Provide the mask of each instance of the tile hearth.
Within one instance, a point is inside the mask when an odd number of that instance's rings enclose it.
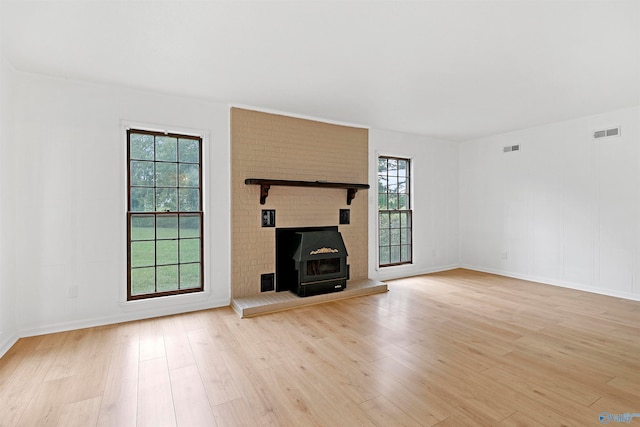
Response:
[[[347,282],[347,288],[343,291],[305,297],[300,297],[290,291],[278,292],[272,292],[248,297],[234,298],[230,305],[237,314],[244,318],[295,308],[331,301],[379,293],[383,293],[388,291],[387,284],[382,282],[370,279],[361,279],[359,280],[352,280]]]

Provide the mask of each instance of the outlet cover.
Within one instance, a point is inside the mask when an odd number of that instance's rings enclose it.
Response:
[[[261,221],[262,227],[275,227],[276,223],[276,214],[275,210],[262,210]]]
[[[339,224],[343,225],[344,224],[350,224],[350,209],[340,209],[339,218]]]

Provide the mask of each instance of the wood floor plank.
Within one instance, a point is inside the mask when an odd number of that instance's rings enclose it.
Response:
[[[516,412],[499,423],[499,426],[512,427],[545,427],[545,424],[540,423],[529,417],[519,412]]]
[[[164,333],[162,327],[163,321],[160,319],[148,319],[140,322],[139,332],[140,358],[141,362],[155,358],[166,357],[166,352],[165,348]]]
[[[570,419],[575,421],[567,424],[587,425],[595,419],[586,405],[579,404],[570,398],[564,395],[558,390],[553,389],[538,385],[527,376],[520,376],[512,374],[499,368],[491,368],[482,374],[489,380],[493,382],[503,384],[508,388],[512,389],[517,395],[525,397],[527,401],[532,401],[532,406],[519,404],[516,410],[528,416],[532,416],[536,420],[542,420],[544,424],[553,425],[561,419]],[[539,409],[544,407],[544,411]]]
[[[137,401],[137,425],[148,427],[167,427],[176,426],[176,422],[172,391],[166,359],[163,356],[141,361],[139,367],[139,379]]]
[[[107,379],[102,397],[97,426],[102,427],[116,426],[123,427],[135,426],[137,421],[138,382],[139,362],[139,343],[134,340],[128,339],[120,341],[114,346],[107,374]]]
[[[255,407],[249,398],[242,397],[231,401],[216,405],[213,409],[218,427],[256,426],[282,426],[272,416],[264,417],[255,411]]]
[[[163,337],[167,360],[169,369],[172,370],[195,365],[195,361],[192,350],[183,321],[184,316],[170,316],[162,324]]]
[[[233,378],[207,330],[206,329],[188,331],[188,335],[201,379],[207,395],[212,406],[219,405],[242,397]]]
[[[40,349],[35,345],[22,345],[17,348],[12,348],[9,352],[16,352],[18,359],[13,363],[3,364],[0,368],[3,373],[3,379],[0,384],[0,426],[11,426],[16,425],[36,395],[50,367],[56,358],[59,350],[57,347],[48,347]]]
[[[640,302],[620,299],[461,269],[390,281],[387,293],[305,307],[242,320],[229,307],[21,339],[0,360],[0,427],[96,425],[101,426],[194,426],[370,425],[483,426],[598,425],[599,413],[638,412],[640,373]]]
[[[512,403],[500,397],[505,395],[507,391],[504,385],[490,380],[486,380],[484,376],[462,365],[445,363],[441,360],[435,360],[403,349],[392,357],[375,363],[380,368],[389,369],[389,365],[395,363],[401,364],[406,369],[404,374],[412,377],[423,384],[427,384],[434,392],[453,404],[457,410],[482,423],[491,424],[498,422],[515,412]]]
[[[44,380],[47,381],[68,377],[77,373],[82,364],[86,349],[85,343],[91,332],[89,329],[71,331],[66,333],[66,339],[61,347],[53,364],[50,368]]]
[[[608,382],[607,384],[611,386],[626,392],[640,396],[640,383],[636,382],[638,380],[630,381],[627,379],[619,377],[615,377],[615,378]]]
[[[58,420],[57,427],[80,427],[93,426],[97,424],[98,417],[101,403],[101,397],[97,397],[90,399],[76,402],[65,405]]]
[[[423,418],[422,423],[415,420],[385,397],[381,395],[360,404],[363,411],[376,425],[385,426],[396,426],[417,427],[425,425],[425,420]]]
[[[222,424],[227,425],[231,421],[225,417],[230,409],[233,414],[235,410],[249,406],[250,415],[243,417],[245,419],[259,420],[258,425],[282,425],[282,412],[274,403],[270,396],[271,395],[269,386],[258,373],[253,363],[254,359],[246,360],[243,353],[238,351],[241,349],[219,351],[220,358],[224,362],[232,377],[235,385],[242,394],[242,398],[233,400],[230,405],[223,404],[217,405],[214,411],[217,420],[223,419]],[[219,411],[224,408],[224,412]]]
[[[192,365],[184,367],[173,369],[169,371],[171,383],[171,388],[175,410],[177,425],[182,426],[205,427],[216,427],[215,417],[213,412],[199,372],[197,366]]]
[[[66,377],[42,382],[39,386],[16,425],[35,426],[56,426],[65,406],[68,402],[67,390],[72,386],[74,381],[72,377]]]

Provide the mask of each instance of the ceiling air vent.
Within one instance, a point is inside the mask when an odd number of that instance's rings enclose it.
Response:
[[[604,138],[609,137],[620,136],[621,131],[621,127],[616,127],[614,128],[598,130],[594,131],[593,136],[594,139]]]

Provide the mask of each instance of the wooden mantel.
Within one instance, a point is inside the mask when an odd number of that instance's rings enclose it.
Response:
[[[263,179],[249,178],[244,180],[246,185],[260,185],[260,204],[264,205],[268,196],[268,193],[271,186],[307,187],[332,188],[347,189],[347,205],[350,205],[356,194],[359,189],[370,189],[370,184],[341,183],[322,181],[307,181],[285,180]]]

